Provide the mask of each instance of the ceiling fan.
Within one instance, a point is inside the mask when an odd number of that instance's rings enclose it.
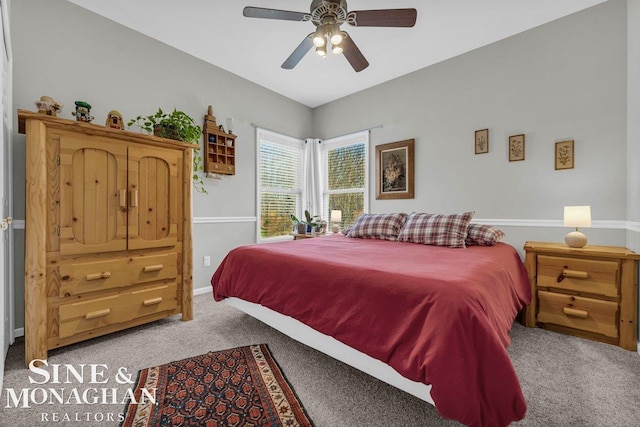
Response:
[[[414,27],[418,13],[414,8],[398,9],[348,11],[346,0],[312,0],[309,13],[254,7],[245,7],[243,13],[245,17],[295,21],[310,21],[317,27],[315,32],[309,34],[285,61],[281,67],[285,69],[293,69],[313,46],[318,55],[325,58],[329,45],[334,54],[343,54],[356,72],[362,71],[370,65],[347,32],[339,28],[345,22],[350,25],[364,27]]]

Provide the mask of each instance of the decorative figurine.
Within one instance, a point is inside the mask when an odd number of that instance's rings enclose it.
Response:
[[[52,98],[48,96],[41,96],[39,101],[35,101],[35,103],[38,108],[38,113],[51,116],[57,116],[57,114],[62,108],[62,104],[58,103]]]
[[[119,112],[115,110],[112,110],[108,113],[105,126],[112,128],[124,130],[124,124],[122,116]]]
[[[86,122],[91,122],[94,118],[90,113],[91,105],[83,101],[75,101],[76,110],[71,114],[75,116],[77,121]]]

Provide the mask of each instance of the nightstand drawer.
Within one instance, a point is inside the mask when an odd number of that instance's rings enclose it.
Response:
[[[611,297],[619,296],[618,277],[619,264],[617,261],[599,260],[584,258],[574,258],[543,255],[538,255],[537,260],[537,278],[538,286],[555,288]]]
[[[617,318],[618,314],[618,304],[613,302],[543,291],[538,291],[539,305],[538,322],[549,323],[604,335],[613,338],[618,338]]]

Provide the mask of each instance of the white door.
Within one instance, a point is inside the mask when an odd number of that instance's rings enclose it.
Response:
[[[11,182],[10,153],[10,132],[12,121],[10,98],[11,89],[10,72],[10,47],[8,29],[8,13],[6,0],[0,0],[0,35],[2,39],[0,45],[0,120],[2,128],[0,134],[0,317],[2,324],[0,356],[0,388],[2,383],[6,353],[13,340],[12,298],[13,300],[12,283],[10,276],[12,254],[12,237],[11,230],[2,225],[7,223],[6,218],[11,215],[11,191],[6,188]]]

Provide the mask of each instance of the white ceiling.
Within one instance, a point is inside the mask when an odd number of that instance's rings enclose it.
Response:
[[[280,68],[282,63],[307,35],[315,29],[313,23],[269,20],[243,17],[242,11],[245,5],[303,12],[308,12],[311,0],[114,0],[105,1],[85,0],[67,0],[87,9],[288,97],[310,107],[318,106],[532,28],[605,1],[599,0],[348,0],[348,10],[400,8],[416,8],[419,14],[414,28],[360,28],[343,25],[370,63],[367,69],[356,74],[343,56],[330,54],[324,60],[310,51],[292,71]]]

